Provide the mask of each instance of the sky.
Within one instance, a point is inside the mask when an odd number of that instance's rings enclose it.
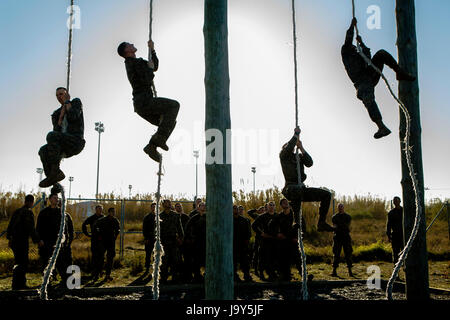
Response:
[[[338,195],[370,195],[390,198],[401,193],[401,173],[398,107],[382,82],[376,88],[377,101],[386,124],[394,133],[378,141],[372,137],[376,130],[345,72],[339,51],[351,19],[351,0],[296,0],[298,45],[299,115],[303,145],[315,161],[313,167],[307,169],[307,186],[331,188]],[[138,56],[146,57],[149,22],[149,0],[74,0],[80,9],[79,28],[74,30],[71,86],[71,95],[82,100],[84,108],[86,145],[81,154],[64,160],[60,166],[67,176],[72,176],[71,197],[94,197],[96,190],[98,134],[94,129],[94,122],[104,122],[105,132],[101,135],[99,191],[127,197],[132,184],[131,194],[156,192],[158,166],[142,150],[156,129],[133,112],[131,87],[127,79],[123,60],[115,53],[119,42],[126,41],[136,44]],[[256,167],[255,188],[259,190],[284,185],[278,154],[282,145],[291,138],[295,124],[293,45],[290,0],[228,0],[228,32],[229,54],[233,190],[253,191],[252,166]],[[51,128],[50,114],[59,107],[54,88],[65,85],[68,31],[66,27],[68,0],[1,0],[0,8],[0,191],[37,191],[39,179],[36,168],[42,167],[38,152]],[[164,174],[160,192],[192,198],[195,194],[195,160],[193,150],[201,150],[198,165],[198,194],[205,195],[204,136],[205,100],[204,77],[203,6],[202,0],[154,0],[153,39],[161,63],[155,79],[158,95],[178,100],[181,105],[176,128],[168,142],[171,150],[164,154]],[[448,84],[450,45],[448,41],[450,2],[445,0],[416,1],[416,17],[424,176],[427,198],[450,198],[450,170],[447,162],[450,157],[450,92]],[[356,12],[362,37],[373,53],[383,48],[397,58],[394,0],[358,0]],[[365,22],[373,15],[366,10],[373,5],[380,7],[380,28],[370,29]],[[385,74],[396,92],[398,88],[394,73],[387,68]],[[62,183],[68,189],[69,182],[67,178]]]

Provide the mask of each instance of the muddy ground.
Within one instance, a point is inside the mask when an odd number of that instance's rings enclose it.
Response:
[[[312,281],[309,285],[309,300],[362,300],[366,301],[375,300],[386,300],[385,290],[386,282],[382,282],[381,289],[369,289],[364,281]],[[65,291],[49,288],[49,298],[55,300],[75,301],[80,300],[153,300],[152,286],[142,286],[140,287],[106,288],[85,288],[78,290],[65,290]],[[255,283],[244,283],[235,285],[235,300],[302,300],[301,282],[290,283],[273,283],[269,284]],[[167,285],[161,287],[159,300],[199,300],[204,299],[204,287],[200,285]],[[39,300],[36,290],[18,292],[6,291],[0,292],[0,299],[5,300]],[[450,300],[450,291],[444,290],[430,289],[432,300]],[[394,300],[406,300],[403,283],[396,283],[393,295]]]

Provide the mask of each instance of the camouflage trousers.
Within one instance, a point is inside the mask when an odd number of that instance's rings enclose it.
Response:
[[[375,100],[375,95],[374,93],[375,87],[378,83],[381,77],[379,73],[374,70],[370,65],[361,74],[361,79],[355,82],[355,87],[357,91],[357,97],[362,101],[368,112],[371,120],[375,123],[382,120],[382,116],[380,112],[377,104]],[[380,50],[371,59],[373,64],[382,72],[385,64],[392,69],[397,72],[399,70],[399,66],[394,58],[388,52],[384,50]]]
[[[350,235],[344,236],[337,236],[335,235],[333,239],[333,248],[332,248],[334,256],[333,261],[333,267],[336,268],[339,266],[340,259],[340,255],[342,250],[343,249],[347,265],[350,269],[352,266],[352,252],[353,252]]]
[[[46,176],[48,176],[50,172],[51,165],[55,164],[59,165],[60,162],[63,157],[68,158],[78,154],[84,149],[85,144],[85,140],[79,137],[71,135],[56,131],[52,131],[48,133],[46,138],[47,144],[41,147],[39,151],[39,155],[41,159],[43,166],[44,171]]]
[[[178,113],[180,105],[177,101],[166,98],[154,97],[149,93],[137,94],[133,99],[135,112],[150,123],[158,127],[156,134],[160,135],[167,140],[171,134],[175,127]]]
[[[60,249],[55,265],[55,267],[61,278],[63,282],[68,278],[67,269],[72,263],[72,254],[71,247],[62,245]],[[51,257],[52,257],[54,249],[54,245],[46,246],[39,248],[39,254],[41,262],[41,266],[44,271],[47,266]]]
[[[163,243],[164,255],[162,256],[161,273],[161,280],[167,280],[169,273],[169,268],[172,276],[172,280],[179,280],[180,276],[181,266],[181,261],[180,252],[178,247],[176,243]]]
[[[325,189],[305,187],[302,188],[297,185],[288,185],[283,188],[282,193],[291,203],[295,218],[295,222],[299,223],[299,212],[301,208],[301,202],[320,202],[319,213],[319,217],[324,220],[329,210],[331,199],[331,193]]]
[[[22,244],[16,244],[12,245],[12,249],[14,256],[14,263],[12,281],[12,290],[20,289],[24,288],[26,284],[26,274],[28,266],[29,260],[28,256],[29,250],[28,240]]]
[[[396,264],[399,258],[400,254],[404,247],[403,239],[401,238],[395,237],[393,236],[391,241],[392,247],[393,263]]]
[[[283,240],[277,240],[277,246],[278,248],[277,252],[278,256],[277,259],[278,263],[277,268],[281,276],[286,280],[290,280],[291,276],[291,265],[294,263],[300,275],[302,272],[302,265],[301,256],[299,252],[298,243],[293,241],[293,240],[288,238]]]
[[[116,254],[115,246],[114,242],[113,244],[106,245],[102,244],[99,244],[97,252],[98,256],[95,260],[97,263],[96,270],[94,274],[94,276],[99,276],[104,266],[105,268],[105,272],[106,276],[110,276],[112,270],[114,258]],[[106,253],[106,263],[104,263],[105,255]]]
[[[233,248],[233,252],[234,272],[236,273],[238,269],[238,264],[244,275],[248,275],[250,271],[250,265],[249,252],[247,246],[246,248],[244,244],[242,244],[242,246]]]

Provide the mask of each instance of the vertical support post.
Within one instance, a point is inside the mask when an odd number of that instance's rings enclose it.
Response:
[[[204,0],[204,25],[203,29],[205,52],[205,80],[206,102],[205,109],[206,152],[206,196],[207,200],[206,239],[206,264],[205,287],[205,298],[209,300],[232,300],[234,296],[233,269],[233,233],[231,171],[231,138],[228,134],[231,127],[229,92],[229,84],[227,12],[227,0]],[[214,150],[210,146],[215,146]]]
[[[405,147],[403,143],[406,132],[406,118],[400,111],[400,130],[402,174],[402,183],[404,206],[404,236],[406,240],[410,237],[414,225],[416,213],[416,205],[422,208],[423,213],[420,219],[420,226],[415,241],[412,246],[405,263],[406,283],[406,292],[407,300],[422,300],[429,299],[428,259],[426,245],[426,227],[424,199],[424,186],[421,141],[421,134],[418,79],[411,81],[399,81],[399,98],[408,110],[411,118],[410,143],[412,147],[411,154],[412,163],[418,183],[417,189],[419,196],[416,204],[414,194],[413,184],[410,176],[406,157],[403,151]],[[416,29],[415,24],[415,9],[414,0],[396,0],[397,38],[399,65],[408,72],[418,77]]]

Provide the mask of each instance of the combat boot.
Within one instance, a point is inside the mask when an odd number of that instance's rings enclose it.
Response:
[[[379,130],[374,134],[374,138],[376,139],[379,139],[390,134],[392,132],[384,125],[379,128]]]
[[[50,169],[50,173],[48,177],[47,177],[38,184],[42,188],[46,188],[51,186],[64,179],[65,178],[65,174],[61,171],[58,164],[52,164]]]
[[[334,228],[328,224],[326,223],[325,218],[326,217],[322,218],[323,217],[319,218],[318,226],[317,227],[317,231],[321,232],[325,231],[326,232],[333,232],[334,230]]]
[[[148,154],[151,159],[159,163],[161,159],[161,154],[157,152],[156,147],[156,145],[148,143],[146,147],[144,147],[143,151],[147,154]]]
[[[169,148],[166,143],[167,139],[163,136],[160,134],[157,133],[153,135],[149,143],[152,144],[157,145],[155,146],[159,147],[164,150],[168,152]]]
[[[244,274],[244,281],[247,282],[253,282],[253,280],[250,274],[251,273],[248,273]]]
[[[107,281],[112,281],[113,279],[110,274],[108,274],[106,275],[104,280]]]
[[[354,275],[353,275],[351,267],[348,267],[348,273],[350,277],[354,277]]]
[[[339,276],[337,274],[337,268],[333,268],[333,272],[332,272],[331,276],[335,277]]]

